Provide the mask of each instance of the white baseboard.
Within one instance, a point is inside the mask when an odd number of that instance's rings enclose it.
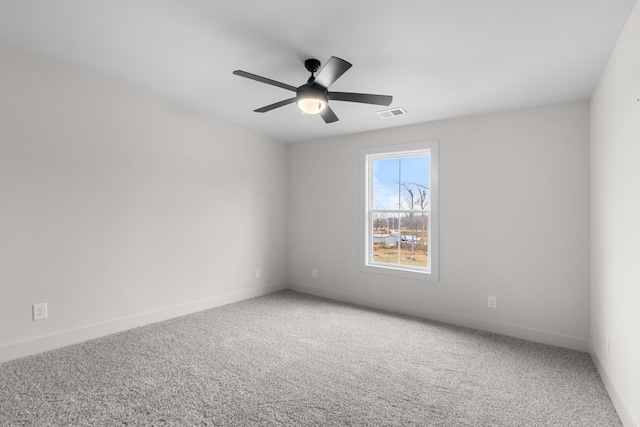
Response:
[[[86,325],[76,328],[17,342],[7,344],[0,346],[0,362],[3,362],[59,348],[145,325],[158,322],[212,308],[268,294],[286,289],[286,285],[267,285],[229,293],[205,299],[172,306],[98,323]]]
[[[462,314],[431,310],[427,311],[405,305],[379,300],[366,296],[357,295],[342,291],[331,290],[304,284],[289,283],[289,289],[309,294],[360,305],[418,317],[422,318],[499,334],[550,345],[586,352],[588,351],[588,339],[566,335],[500,322],[472,317]]]
[[[591,357],[595,365],[606,388],[612,402],[620,419],[625,427],[639,427],[640,425],[634,419],[619,392],[617,387],[608,374],[597,356],[595,352],[591,351]]]

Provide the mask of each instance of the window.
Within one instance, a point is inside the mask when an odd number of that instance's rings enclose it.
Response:
[[[362,204],[361,217],[361,271],[427,280],[438,281],[438,190],[437,186],[438,152],[438,141],[410,144],[361,149]]]

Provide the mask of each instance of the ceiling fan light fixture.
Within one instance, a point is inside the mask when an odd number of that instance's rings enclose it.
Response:
[[[299,108],[306,114],[318,114],[326,108],[328,102],[328,98],[325,92],[311,87],[304,87],[297,91],[296,102]]]
[[[307,98],[296,101],[298,106],[304,113],[309,114],[317,114],[324,110],[326,106],[326,102],[322,99],[310,98]]]

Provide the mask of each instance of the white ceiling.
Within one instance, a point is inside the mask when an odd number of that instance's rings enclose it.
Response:
[[[450,118],[589,98],[636,0],[327,0],[321,1],[293,0],[248,1],[196,0],[56,0],[0,0],[0,43],[57,61],[109,80],[159,96],[184,107],[202,112],[287,142],[326,137]],[[294,103],[262,115],[252,110],[293,96],[289,91],[232,75],[237,68],[299,87],[309,76],[302,63],[313,56],[324,63],[331,55],[341,57],[354,65],[329,89],[339,91],[394,95],[393,107],[404,107],[408,115],[382,120],[375,114],[386,107],[332,101],[331,106],[341,121],[326,125],[320,117],[302,115]]]

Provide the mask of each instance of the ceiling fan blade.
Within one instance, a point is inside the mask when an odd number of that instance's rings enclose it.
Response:
[[[327,105],[320,113],[320,114],[323,119],[327,124],[335,122],[339,120],[338,118],[332,109]]]
[[[297,88],[293,86],[280,82],[267,78],[250,73],[240,70],[234,70],[233,74],[260,82],[268,84],[275,86],[292,91],[297,91]]]
[[[296,100],[295,96],[294,98],[287,99],[273,104],[268,105],[264,107],[254,110],[254,112],[264,113],[283,106],[294,103]]]
[[[327,97],[331,100],[353,102],[363,103],[387,106],[391,104],[393,100],[392,96],[383,95],[365,94],[359,93],[337,92],[329,92]]]
[[[332,56],[325,64],[318,74],[315,78],[314,83],[327,88],[332,84],[350,68],[352,64],[342,59]]]

